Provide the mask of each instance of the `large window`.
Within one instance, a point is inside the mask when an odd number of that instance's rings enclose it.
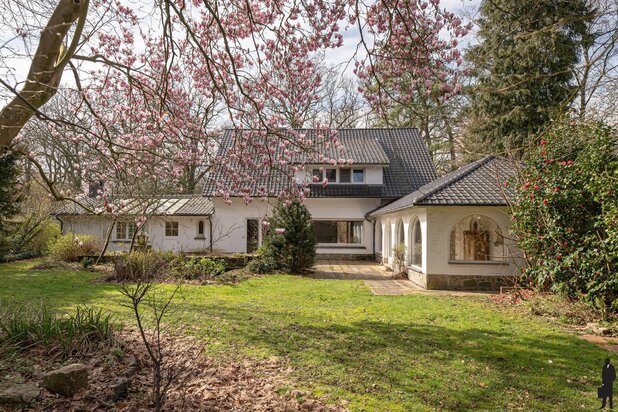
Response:
[[[481,215],[472,215],[464,218],[457,223],[451,232],[450,241],[450,261],[481,261],[504,260],[504,240],[499,227],[492,219]]]
[[[177,221],[172,221],[168,222],[165,222],[165,236],[170,237],[177,237],[179,233],[179,226]]]
[[[422,235],[420,219],[416,218],[412,226],[411,247],[411,264],[420,267],[422,266]]]
[[[361,244],[363,240],[363,221],[314,221],[314,231],[317,243],[346,244]]]
[[[131,240],[136,230],[136,222],[116,222],[116,240]]]

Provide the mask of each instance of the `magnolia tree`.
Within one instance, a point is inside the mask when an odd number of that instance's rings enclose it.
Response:
[[[78,201],[90,182],[102,182],[96,197],[98,205],[81,204],[97,212],[112,214],[122,209],[119,200],[131,194],[158,193],[180,187],[190,171],[207,170],[209,164],[221,165],[230,176],[217,192],[223,197],[241,196],[251,202],[248,188],[275,171],[288,180],[308,161],[335,164],[349,163],[334,131],[318,123],[311,138],[299,131],[287,130],[291,123],[283,110],[272,110],[272,101],[290,102],[297,107],[311,106],[323,81],[314,60],[316,54],[343,46],[343,29],[358,29],[367,57],[358,62],[357,73],[365,84],[364,95],[379,109],[377,102],[395,101],[404,102],[415,97],[396,80],[406,75],[415,90],[437,91],[441,100],[458,94],[460,78],[458,40],[468,32],[457,16],[440,8],[438,0],[394,0],[367,5],[353,0],[318,1],[262,0],[253,1],[233,0],[225,2],[166,0],[152,4],[145,2],[130,6],[111,0],[56,0],[53,5],[41,0],[10,0],[1,6],[3,31],[15,34],[0,47],[5,74],[0,78],[6,103],[0,112],[0,146],[21,152],[35,164],[54,199]],[[76,179],[83,187],[70,190],[60,187],[26,142],[24,126],[33,118],[43,125],[48,141],[69,142],[79,149],[75,156]],[[225,124],[238,130],[235,143],[223,158],[209,158],[218,149],[212,115],[219,110],[218,125]],[[45,106],[58,90],[61,85],[77,98],[68,99],[71,116],[54,116]],[[12,77],[11,65],[16,57],[29,59],[30,68],[24,84]],[[265,196],[303,197],[307,190],[285,183],[279,193],[260,193]],[[317,152],[326,146],[329,156]],[[255,168],[264,172],[256,177]]]

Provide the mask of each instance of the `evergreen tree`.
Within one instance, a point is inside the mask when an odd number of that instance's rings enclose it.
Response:
[[[270,227],[264,243],[264,253],[270,256],[278,269],[284,269],[294,273],[300,273],[312,267],[315,261],[316,249],[316,242],[311,215],[306,207],[297,200],[287,204],[280,201],[273,211],[273,216],[269,219]]]
[[[472,102],[466,139],[466,152],[474,157],[486,154],[511,152],[519,157],[527,145],[532,142],[539,131],[544,129],[554,116],[558,116],[572,101],[576,94],[573,78],[573,68],[578,62],[581,39],[586,30],[586,20],[592,15],[585,0],[554,0],[550,1],[522,0],[516,2],[508,0],[485,0],[481,3],[478,36],[479,43],[468,50],[466,57],[473,65],[476,83],[472,90]]]
[[[18,204],[20,197],[20,192],[18,185],[19,170],[17,166],[17,157],[13,152],[0,152],[0,236],[6,232],[7,228],[7,221],[18,212]]]

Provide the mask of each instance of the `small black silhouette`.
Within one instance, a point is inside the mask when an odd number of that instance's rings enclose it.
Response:
[[[599,389],[599,397],[602,397],[602,404],[600,409],[604,409],[606,405],[607,398],[609,397],[609,405],[610,409],[613,409],[613,383],[616,378],[616,374],[614,366],[610,363],[610,358],[606,358],[605,363],[602,370],[602,385]]]

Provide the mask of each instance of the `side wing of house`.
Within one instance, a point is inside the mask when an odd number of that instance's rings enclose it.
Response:
[[[514,169],[506,160],[497,158],[486,158],[455,171],[370,214],[380,229],[378,239],[379,246],[377,256],[379,261],[395,270],[407,273],[410,280],[425,288],[432,289],[475,290],[495,290],[503,286],[511,286],[524,263],[519,250],[510,234],[511,221],[508,209],[508,199],[512,194],[503,184],[513,174]],[[405,258],[400,262],[396,255],[397,245],[403,245]]]

